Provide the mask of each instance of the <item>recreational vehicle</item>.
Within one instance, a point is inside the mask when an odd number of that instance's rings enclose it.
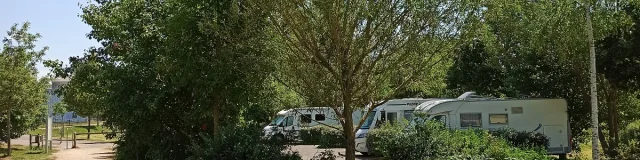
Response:
[[[298,138],[300,129],[306,127],[311,127],[319,125],[328,125],[332,126],[336,125],[340,125],[340,120],[339,122],[338,117],[333,109],[329,107],[310,107],[306,108],[300,108],[284,110],[278,112],[276,116],[271,122],[271,123],[264,127],[263,133],[265,137],[288,138]],[[362,110],[357,110],[352,113],[353,119],[360,119],[362,116]]]
[[[408,98],[404,99],[397,99],[391,100],[379,106],[372,110],[372,111],[365,120],[365,121],[356,133],[356,137],[355,141],[356,147],[356,151],[360,152],[364,155],[368,155],[368,150],[366,147],[366,136],[369,130],[375,128],[380,125],[388,122],[393,123],[398,122],[404,120],[412,120],[413,114],[415,107],[424,102],[436,100],[438,99],[430,99]]]
[[[493,130],[505,127],[509,127],[519,131],[532,131],[544,134],[549,140],[547,151],[550,154],[564,155],[571,152],[570,131],[567,110],[567,102],[563,99],[508,99],[486,98],[470,98],[474,95],[471,91],[456,99],[447,99],[425,102],[416,107],[415,112],[421,112],[427,115],[427,120],[438,120],[442,122],[450,129],[462,129],[477,128],[489,130]]]

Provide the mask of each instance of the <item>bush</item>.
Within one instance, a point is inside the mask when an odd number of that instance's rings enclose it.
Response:
[[[488,131],[482,130],[450,130],[445,128],[441,123],[433,122],[428,122],[409,128],[402,126],[384,126],[379,129],[372,129],[367,136],[367,143],[370,144],[370,150],[379,154],[388,159],[405,159],[409,160],[428,159],[507,159],[511,158],[520,159],[549,159],[542,148],[534,149],[522,149],[510,146],[508,142],[500,138],[492,136]]]
[[[392,139],[402,139],[398,137],[404,137],[403,129],[396,126],[383,126],[385,127],[380,127],[375,129],[369,130],[369,131],[366,136],[366,142],[369,154],[374,155],[382,156],[383,152],[387,152],[389,151],[384,144],[391,143],[387,141],[392,141]]]
[[[305,144],[309,144],[318,145],[322,148],[330,148],[345,147],[345,139],[341,130],[335,129],[340,127],[334,128],[322,125],[312,127],[308,127],[301,129],[300,134],[300,138]]]
[[[372,129],[367,135],[367,142],[369,153],[379,155],[393,159],[421,159],[421,157],[442,157],[446,156],[446,146],[441,145],[449,138],[445,136],[447,132],[441,127],[443,125],[436,123],[427,123],[426,125],[420,126],[416,126],[416,128],[405,130],[406,126],[405,124],[401,124],[393,126],[387,124],[379,129]]]
[[[314,155],[314,157],[310,160],[336,160],[337,158],[337,157],[333,152],[332,150],[325,150],[323,151],[318,154]]]
[[[514,128],[504,127],[497,130],[491,131],[490,132],[491,135],[505,139],[508,143],[512,145],[523,149],[534,148],[547,148],[549,141],[547,137],[543,134],[536,132],[520,131],[516,131]]]
[[[283,151],[287,148],[282,141],[278,141],[275,139],[261,138],[261,131],[259,127],[240,126],[238,127],[228,127],[222,128],[221,132],[216,135],[218,137],[213,137],[205,134],[201,134],[199,139],[193,141],[189,151],[194,154],[187,159],[193,160],[210,159],[239,160],[301,160],[300,156],[297,152]]]
[[[620,149],[620,158],[623,159],[636,159],[634,158],[640,157],[640,121],[635,121],[628,125],[621,133],[620,138],[621,142]]]

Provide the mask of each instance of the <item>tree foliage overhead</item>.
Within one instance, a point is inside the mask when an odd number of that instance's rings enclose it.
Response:
[[[343,119],[342,123],[347,146],[347,159],[353,159],[353,140],[355,131],[353,126],[352,111],[370,104],[378,106],[380,101],[388,100],[396,94],[421,78],[427,77],[432,67],[448,59],[448,52],[464,32],[465,24],[476,19],[470,18],[479,10],[465,1],[362,1],[358,0],[348,1],[279,1],[271,3],[274,11],[270,18],[283,48],[284,56],[279,75],[284,83],[307,99],[332,108]],[[358,127],[362,124],[363,119],[359,119]]]
[[[81,18],[94,29],[87,36],[101,43],[102,47],[90,48],[83,56],[71,57],[69,67],[51,60],[48,65],[60,76],[67,76],[71,78],[71,82],[63,88],[62,93],[67,104],[87,107],[88,113],[99,111],[105,120],[105,126],[126,132],[119,137],[116,159],[184,159],[192,153],[188,149],[192,140],[198,140],[200,134],[211,134],[218,131],[218,126],[269,121],[263,117],[258,118],[255,114],[270,115],[277,107],[294,105],[286,103],[300,103],[288,99],[292,95],[287,95],[280,85],[271,79],[271,74],[275,69],[276,54],[268,43],[270,40],[265,29],[265,13],[259,10],[247,8],[255,1],[191,1],[187,0],[117,1],[107,1],[99,0],[82,7],[83,11]],[[277,101],[273,97],[288,98]]]
[[[579,137],[589,126],[589,117],[590,105],[588,73],[588,66],[589,62],[585,28],[584,9],[581,4],[571,1],[493,1],[486,3],[487,9],[482,15],[485,25],[476,36],[474,43],[458,50],[458,58],[450,69],[447,78],[448,88],[455,90],[476,90],[482,94],[525,98],[529,97],[552,98],[563,98],[568,101],[570,122],[573,137]],[[635,1],[616,2],[606,1],[597,1],[593,6],[592,12],[595,38],[598,42],[598,72],[602,74],[599,79],[599,86],[600,92],[609,90],[613,86],[605,84],[611,82],[621,85],[628,86],[630,90],[637,91],[637,87],[633,88],[633,83],[638,81],[634,73],[637,62],[637,54],[626,52],[632,45],[624,42],[632,42],[632,35],[618,36],[622,33],[629,34],[630,26],[634,26],[636,18],[625,8],[634,6]],[[616,99],[599,98],[601,104]],[[634,93],[629,94],[619,94],[623,97],[631,97]],[[608,112],[600,112],[601,116]],[[624,102],[629,105],[629,100]]]
[[[17,138],[25,134],[28,130],[37,127],[43,120],[37,119],[46,101],[46,94],[45,90],[48,85],[48,79],[36,79],[37,71],[35,67],[36,63],[40,61],[42,57],[48,49],[48,47],[43,47],[39,51],[34,43],[41,37],[40,34],[29,33],[30,23],[26,22],[21,25],[15,24],[6,32],[7,34],[2,41],[3,46],[0,49],[0,140],[6,142],[11,138]],[[11,112],[11,117],[7,117],[9,112]],[[10,118],[10,126],[7,125]],[[11,127],[11,132],[8,131],[9,127]]]

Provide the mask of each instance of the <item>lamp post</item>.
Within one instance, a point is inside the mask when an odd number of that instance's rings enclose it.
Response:
[[[45,152],[47,152],[50,150],[52,143],[52,116],[53,108],[51,103],[52,103],[53,92],[53,88],[52,88],[47,91],[48,96],[49,96],[47,104],[47,114],[46,125],[46,129],[45,138],[46,136],[45,145]],[[51,81],[53,80],[52,77],[50,77]]]
[[[47,152],[51,149],[52,145],[52,138],[53,118],[53,97],[55,96],[54,93],[55,88],[54,87],[54,80],[53,76],[50,75],[49,77],[51,82],[51,87],[48,91],[48,96],[49,96],[47,104],[47,113],[46,130],[46,134],[45,149]]]

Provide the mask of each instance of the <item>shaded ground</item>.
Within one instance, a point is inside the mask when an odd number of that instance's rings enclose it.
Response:
[[[322,152],[326,150],[332,150],[333,154],[337,156],[337,160],[345,160],[344,156],[340,156],[345,154],[345,149],[343,148],[331,148],[327,149],[323,148],[317,148],[317,145],[295,145],[291,147],[292,152],[293,151],[298,151],[300,155],[301,155],[303,160],[309,160],[313,158],[313,157],[317,155],[321,155],[321,151]],[[359,153],[356,153],[356,159],[361,160],[377,160],[382,158],[369,156],[364,156]]]

